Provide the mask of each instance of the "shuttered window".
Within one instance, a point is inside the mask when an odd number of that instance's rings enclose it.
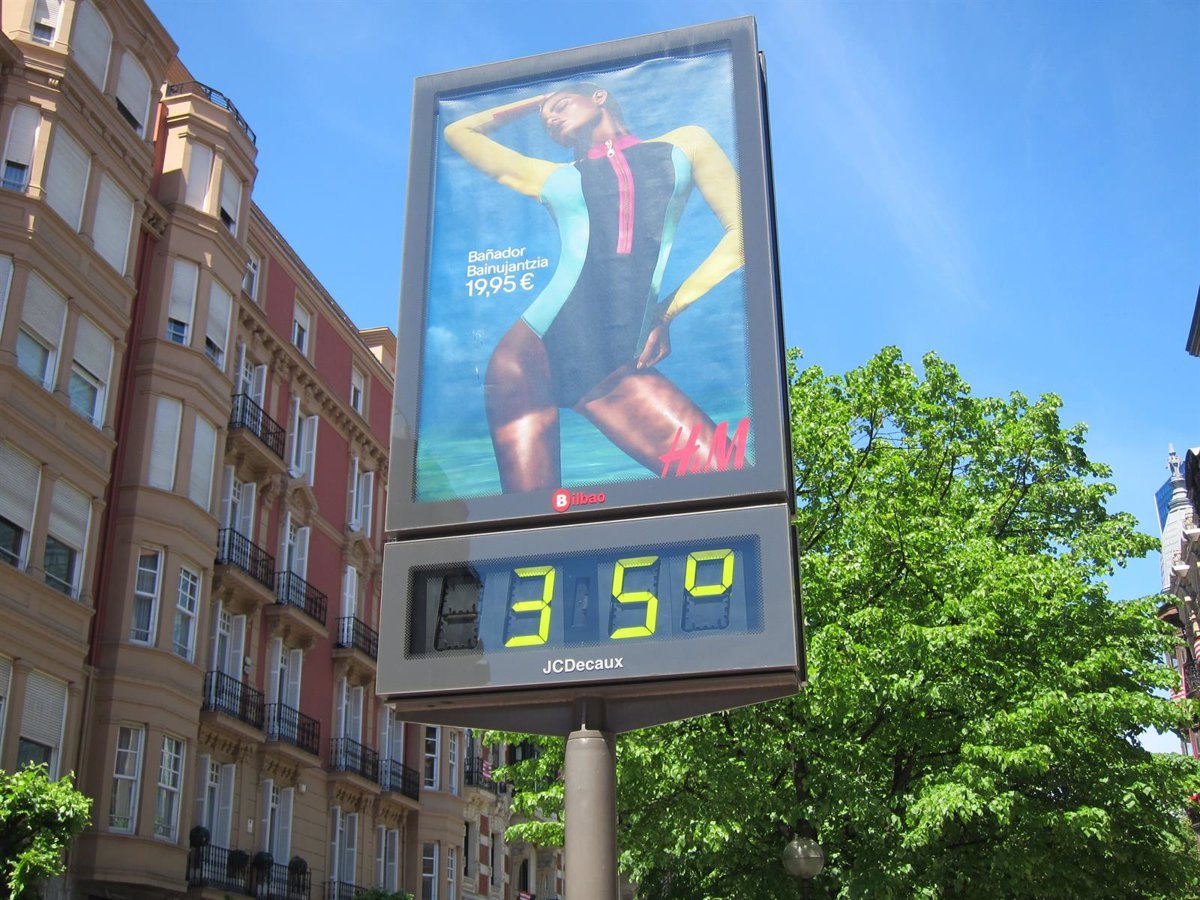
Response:
[[[133,220],[134,200],[107,174],[102,174],[100,182],[93,233],[95,249],[106,262],[121,275],[125,275]]]
[[[31,25],[31,34],[34,41],[45,44],[51,44],[55,40],[61,17],[63,4],[61,0],[35,0],[34,9]]]
[[[41,118],[40,110],[30,105],[19,104],[14,107],[4,154],[4,168],[2,184],[5,189],[22,192],[27,189],[32,168],[34,149]]]
[[[37,273],[32,273],[28,279],[25,300],[22,310],[22,326],[18,336],[17,353],[18,368],[48,389],[53,388],[57,370],[58,349],[62,334],[66,311],[66,300]]]
[[[82,571],[91,511],[91,497],[61,478],[55,483],[52,494],[51,509],[43,560],[44,576],[46,583],[69,596],[76,596]]]
[[[49,751],[41,757],[48,762],[50,777],[57,778],[61,743],[67,699],[67,683],[35,670],[28,674],[20,731],[20,743],[35,746],[23,748],[18,754],[32,759],[36,748],[43,748]]]
[[[219,204],[219,217],[230,232],[236,234],[237,230],[237,222],[240,211],[242,188],[242,182],[226,163],[222,168]]]
[[[213,150],[206,145],[191,141],[189,145],[189,158],[184,201],[187,206],[202,212],[207,210],[207,200],[213,165]]]
[[[78,231],[80,227],[82,209],[91,163],[90,156],[75,138],[60,125],[55,125],[53,137],[53,143],[46,178],[46,199],[51,208],[60,215],[73,230]]]
[[[217,367],[224,371],[232,302],[231,294],[215,278],[211,283],[206,331],[205,350],[208,357]]]
[[[77,323],[75,340],[74,361],[68,392],[71,409],[98,426],[104,424],[107,396],[106,388],[110,377],[113,352],[113,340],[87,317],[80,317]]]
[[[28,557],[28,544],[40,480],[41,467],[38,462],[17,450],[12,444],[4,443],[0,445],[0,560],[23,569]]]
[[[90,0],[79,0],[76,6],[71,44],[71,52],[77,63],[101,91],[105,89],[112,42],[112,33],[108,25]]]
[[[217,432],[216,427],[203,416],[197,413],[196,420],[191,469],[189,480],[189,498],[206,511],[210,509]]]
[[[180,401],[162,396],[156,398],[155,413],[148,477],[148,482],[151,486],[169,491],[174,490],[175,474],[182,407]]]
[[[128,50],[122,57],[116,92],[117,108],[139,136],[144,135],[150,107],[150,79],[142,65]]]
[[[171,289],[169,302],[166,335],[172,342],[190,347],[192,326],[199,271],[198,264],[185,259],[175,258],[173,265]]]

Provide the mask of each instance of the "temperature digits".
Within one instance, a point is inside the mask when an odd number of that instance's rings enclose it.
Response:
[[[642,556],[618,559],[614,565],[609,594],[611,599],[607,630],[609,640],[621,640],[654,635],[658,627],[660,556]],[[684,630],[723,628],[727,625],[729,596],[736,577],[734,551],[730,549],[712,549],[688,553],[684,565]],[[554,609],[552,603],[559,572],[555,566],[513,568],[509,586],[504,647],[541,646],[549,640]],[[698,602],[708,609],[715,600],[724,610],[713,609],[707,616],[698,616],[693,608]]]

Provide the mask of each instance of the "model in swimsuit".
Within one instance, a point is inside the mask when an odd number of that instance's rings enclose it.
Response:
[[[698,426],[697,458],[707,459],[715,424],[677,385],[653,368],[670,353],[669,322],[744,263],[737,175],[724,152],[703,127],[686,126],[645,142],[630,134],[616,101],[603,88],[587,83],[472,114],[445,129],[448,144],[473,166],[509,188],[542,201],[558,224],[563,251],[550,283],[502,337],[491,357],[485,378],[485,406],[504,493],[561,487],[560,408],[572,408],[584,416],[626,453],[655,473],[680,428],[687,435]],[[667,300],[659,302],[659,288],[679,219],[692,186],[698,188],[725,231],[715,247]],[[488,134],[510,120],[537,111],[551,139],[576,151],[575,164],[560,164],[524,155],[491,139]]]

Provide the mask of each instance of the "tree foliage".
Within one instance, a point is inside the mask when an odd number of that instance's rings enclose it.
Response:
[[[8,900],[24,900],[38,896],[38,886],[42,879],[53,877],[63,872],[63,853],[71,841],[88,826],[91,800],[75,789],[68,776],[54,782],[48,778],[47,767],[30,765],[14,773],[0,771],[0,870],[4,875]]]
[[[778,861],[789,835],[814,829],[828,861],[811,888],[815,897],[1180,897],[1200,892],[1196,839],[1179,810],[1200,787],[1197,764],[1186,757],[1149,754],[1136,739],[1146,726],[1180,730],[1198,713],[1195,706],[1152,696],[1176,677],[1159,661],[1173,636],[1156,618],[1154,598],[1121,602],[1109,598],[1104,580],[1118,566],[1155,548],[1129,514],[1108,511],[1110,469],[1086,456],[1084,425],[1063,426],[1057,396],[976,398],[953,366],[930,354],[920,376],[890,347],[844,377],[790,363],[789,382],[810,684],[794,698],[624,735],[618,745],[622,869],[650,898],[784,897],[799,892]],[[562,793],[535,790],[561,767],[562,743],[544,740],[542,757],[510,768],[524,810],[560,811]],[[562,836],[543,822],[536,836],[547,842]]]

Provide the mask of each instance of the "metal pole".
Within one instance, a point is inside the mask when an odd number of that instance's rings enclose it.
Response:
[[[565,753],[565,875],[566,897],[570,900],[617,900],[618,890],[616,823],[616,793],[615,740],[612,732],[588,729],[585,723],[581,729],[572,732],[567,739]]]

